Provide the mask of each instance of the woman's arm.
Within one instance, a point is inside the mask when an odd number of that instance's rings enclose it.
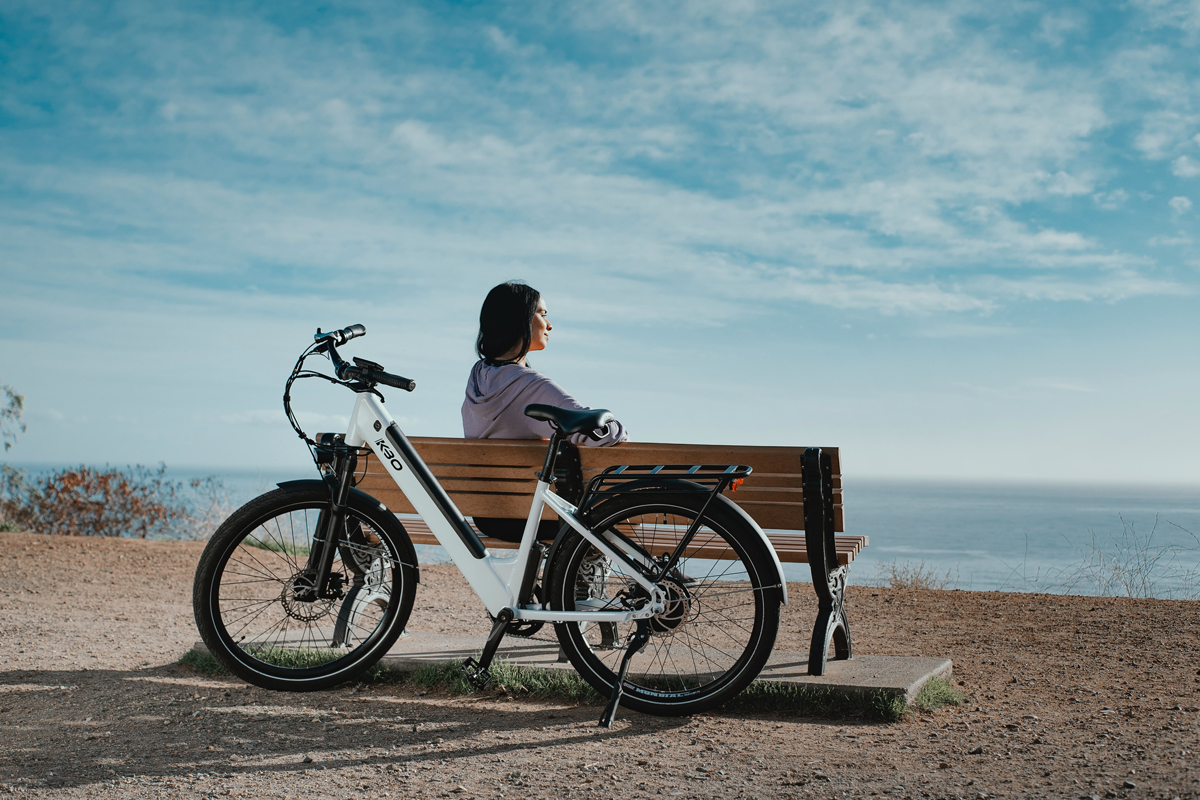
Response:
[[[580,410],[591,410],[581,404],[550,379],[538,374],[539,380],[531,384],[514,405],[519,405],[519,412],[523,415],[525,406],[535,403],[541,403],[558,407]],[[628,440],[628,432],[618,420],[609,423],[607,433],[597,441],[584,434],[577,434],[570,437],[570,441],[576,445],[597,446],[611,446]],[[548,423],[524,417],[529,424],[531,432],[539,438],[549,438],[553,431]]]

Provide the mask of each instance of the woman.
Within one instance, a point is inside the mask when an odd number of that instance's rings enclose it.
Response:
[[[574,409],[586,409],[550,379],[527,366],[528,353],[545,349],[552,326],[547,319],[547,309],[539,293],[525,283],[509,282],[494,287],[485,298],[480,314],[480,329],[475,348],[479,359],[471,371],[462,408],[464,437],[472,438],[548,439],[553,432],[549,423],[527,417],[523,410],[530,404],[539,403]],[[475,518],[476,525],[486,534],[509,541],[519,541],[525,524],[521,521]],[[594,446],[611,446],[629,438],[623,426],[614,420],[598,441],[581,434],[570,437],[573,443]],[[558,528],[557,521],[542,521],[538,538],[553,538]]]

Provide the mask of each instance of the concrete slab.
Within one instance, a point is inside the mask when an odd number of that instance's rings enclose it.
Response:
[[[935,658],[859,655],[848,661],[829,661],[824,676],[807,675],[807,653],[776,651],[758,678],[763,681],[811,685],[849,694],[881,692],[913,701],[924,684],[933,676],[948,677],[952,671],[952,661],[947,658]],[[483,637],[410,631],[398,641],[380,663],[387,668],[404,673],[411,672],[426,664],[460,660],[477,655],[483,644]],[[559,661],[559,647],[553,638],[526,639],[505,637],[497,656],[521,666],[551,670],[572,670],[569,663]],[[196,649],[206,651],[202,643],[197,643]]]

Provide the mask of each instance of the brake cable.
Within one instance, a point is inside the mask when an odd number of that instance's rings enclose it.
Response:
[[[331,360],[326,341],[320,341],[306,347],[297,361],[285,385],[283,400],[286,415],[292,428],[305,443],[315,463],[319,463],[316,451],[317,443],[307,435],[300,425],[291,407],[291,389],[294,382],[299,379],[312,378],[319,378],[331,383],[353,389],[357,392],[369,391],[382,399],[384,398],[374,386],[360,381],[348,381],[339,379],[314,370],[302,368],[306,359],[315,354],[323,355]]]

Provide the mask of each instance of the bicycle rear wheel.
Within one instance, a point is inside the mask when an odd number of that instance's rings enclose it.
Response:
[[[213,536],[203,554],[195,577],[193,599],[197,625],[207,647],[231,672],[256,685],[275,690],[308,691],[323,689],[357,677],[385,654],[403,630],[412,609],[417,579],[415,554],[406,532],[395,517],[366,495],[355,491],[348,503],[340,541],[327,586],[313,588],[304,573],[320,518],[329,510],[329,489],[318,486],[298,491],[274,490],[248,503],[232,515]]]
[[[670,716],[697,713],[719,705],[738,693],[756,677],[769,656],[776,638],[782,594],[775,562],[759,536],[724,497],[717,497],[705,513],[700,529],[677,565],[660,584],[669,598],[666,610],[651,620],[651,639],[634,659],[626,678],[622,705],[647,713]],[[617,496],[588,513],[590,528],[605,539],[648,563],[667,555],[702,510],[704,494],[646,491]],[[560,544],[551,579],[550,604],[554,610],[621,608],[618,595],[636,588],[622,564],[613,563],[583,537],[573,532]],[[637,623],[556,623],[556,632],[563,650],[577,671],[604,697],[611,693],[619,666]]]

